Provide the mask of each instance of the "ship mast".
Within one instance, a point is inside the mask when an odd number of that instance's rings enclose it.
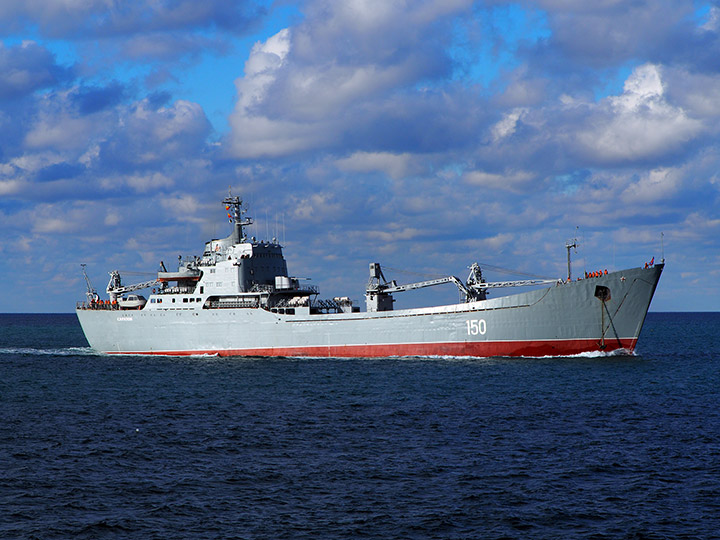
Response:
[[[568,282],[572,281],[571,274],[571,249],[577,249],[577,240],[575,237],[574,239],[567,241],[565,246],[567,250],[567,280]]]
[[[246,240],[242,227],[251,225],[253,223],[252,219],[248,217],[243,219],[243,214],[245,214],[246,210],[242,208],[242,199],[229,193],[227,197],[222,201],[228,213],[229,222],[234,224],[232,235],[232,243],[237,244]]]

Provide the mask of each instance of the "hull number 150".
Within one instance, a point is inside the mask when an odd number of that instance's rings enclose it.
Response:
[[[487,329],[486,326],[486,321],[483,319],[476,320],[466,320],[467,330],[467,335],[485,335]]]

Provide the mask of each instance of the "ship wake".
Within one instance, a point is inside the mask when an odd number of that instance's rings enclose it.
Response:
[[[102,354],[89,347],[75,347],[48,349],[26,348],[21,347],[17,348],[11,347],[9,348],[0,348],[0,356],[7,355],[41,356],[98,356]]]

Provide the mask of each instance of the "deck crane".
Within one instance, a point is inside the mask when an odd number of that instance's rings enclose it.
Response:
[[[125,286],[122,285],[120,274],[118,270],[114,270],[109,273],[111,277],[106,289],[106,292],[109,294],[111,301],[117,301],[122,294],[150,287],[158,283],[157,279],[153,280]]]
[[[92,285],[89,277],[86,272],[86,264],[82,263],[81,264],[83,274],[86,284],[87,289],[86,294],[88,305],[95,303],[99,300],[99,296],[96,290]]]
[[[487,289],[497,288],[555,284],[560,280],[533,279],[513,281],[495,282],[485,282],[482,276],[482,272],[478,263],[473,263],[470,268],[470,273],[465,283],[455,276],[450,276],[419,282],[399,285],[395,280],[387,281],[379,263],[370,263],[370,278],[366,290],[366,311],[392,311],[394,300],[391,295],[396,292],[401,292],[448,283],[452,283],[457,286],[462,297],[462,302],[471,302],[485,300],[487,295]]]

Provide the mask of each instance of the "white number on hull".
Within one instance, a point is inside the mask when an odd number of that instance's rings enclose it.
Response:
[[[487,329],[486,326],[486,322],[483,318],[478,320],[467,320],[466,322],[468,335],[485,335]]]

